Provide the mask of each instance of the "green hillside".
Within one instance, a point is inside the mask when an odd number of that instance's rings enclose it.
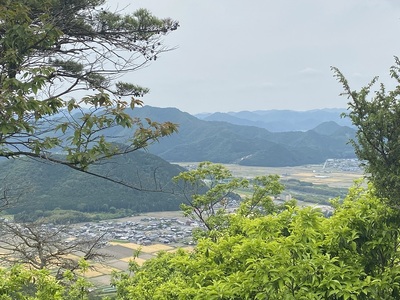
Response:
[[[169,163],[153,155],[141,151],[137,151],[127,155],[113,158],[99,165],[93,166],[92,171],[117,180],[126,182],[140,189],[155,190],[161,190],[165,192],[146,192],[133,189],[90,175],[73,170],[65,166],[53,164],[45,161],[38,161],[26,158],[4,161],[0,162],[0,171],[2,175],[3,189],[8,188],[13,194],[15,200],[9,212],[13,213],[28,212],[39,210],[47,211],[56,209],[75,210],[83,212],[107,212],[117,209],[129,209],[129,212],[136,213],[150,211],[175,210],[179,209],[179,205],[182,201],[176,195],[172,194],[173,189],[171,178],[182,171],[181,167]]]

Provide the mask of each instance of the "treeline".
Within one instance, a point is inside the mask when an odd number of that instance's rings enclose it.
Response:
[[[135,212],[129,209],[119,209],[111,208],[109,211],[92,213],[82,212],[74,210],[66,210],[58,209],[50,210],[46,211],[38,210],[32,212],[28,212],[24,211],[17,213],[13,216],[14,221],[23,223],[28,222],[34,222],[39,220],[43,223],[62,224],[69,224],[85,222],[93,222],[103,220],[119,218],[133,215]]]
[[[339,188],[331,187],[325,184],[315,184],[294,179],[290,179],[286,180],[281,180],[285,187],[285,193],[289,193],[297,200],[316,203],[329,205],[331,200],[335,198],[339,198],[343,200],[348,193],[348,189],[344,188]]]

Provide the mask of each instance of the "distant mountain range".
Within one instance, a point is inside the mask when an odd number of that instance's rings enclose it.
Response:
[[[148,151],[170,162],[181,162],[208,161],[223,163],[232,163],[255,166],[291,166],[318,163],[322,163],[329,158],[355,158],[353,147],[348,144],[349,139],[354,137],[356,131],[350,127],[337,124],[334,120],[340,120],[340,111],[328,110],[323,121],[311,129],[303,131],[273,132],[257,126],[237,125],[222,121],[206,121],[174,108],[159,108],[147,106],[128,112],[135,117],[147,117],[158,122],[169,121],[179,124],[179,133],[173,135],[160,140],[160,142],[150,146]],[[117,142],[124,142],[124,137],[126,137],[129,129],[118,130],[113,127],[108,134],[119,137]],[[275,115],[276,124],[285,123],[290,115],[297,115],[289,111],[288,114],[280,113],[283,118],[280,123]],[[318,115],[323,116],[322,112],[313,111],[309,114],[314,116],[315,121]],[[328,115],[332,116],[333,120],[329,120]],[[303,119],[307,115],[304,111]]]
[[[325,122],[333,121],[339,125],[352,127],[351,121],[347,118],[342,118],[341,114],[346,112],[346,110],[337,108],[338,109],[323,109],[304,111],[280,110],[269,110],[247,111],[220,113],[222,112],[197,114],[195,116],[200,119],[208,121],[222,121],[237,125],[254,126],[267,129],[272,132],[303,131],[310,130],[322,123]]]

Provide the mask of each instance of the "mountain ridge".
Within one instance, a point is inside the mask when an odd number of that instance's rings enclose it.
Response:
[[[129,112],[132,117],[149,118],[154,121],[162,122],[169,121],[179,124],[179,129],[178,133],[162,139],[157,143],[148,147],[149,152],[157,155],[170,162],[209,161],[217,163],[236,163],[246,165],[273,166],[288,166],[321,163],[330,158],[355,158],[354,150],[348,143],[349,139],[355,136],[355,130],[349,127],[338,125],[330,134],[319,131],[313,131],[316,126],[309,130],[303,131],[273,132],[261,127],[239,125],[221,121],[212,121],[202,120],[185,112],[182,112],[176,108],[155,108],[148,105]],[[346,134],[332,134],[340,129]]]
[[[273,132],[300,131],[310,130],[322,123],[328,121],[334,121],[339,125],[352,127],[350,119],[342,118],[341,115],[346,112],[346,109],[336,108],[327,108],[325,109],[317,109],[304,111],[284,110],[265,110],[247,111],[231,112],[223,113],[221,112],[197,114],[193,115],[200,119],[210,121],[223,121],[238,125],[255,126],[263,128]]]

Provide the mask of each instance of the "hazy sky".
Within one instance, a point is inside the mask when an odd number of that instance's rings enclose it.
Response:
[[[146,105],[162,107],[174,107],[190,113],[202,112],[281,109],[304,110],[319,108],[346,107],[347,99],[338,96],[342,87],[333,77],[330,66],[336,66],[345,74],[354,89],[366,84],[374,75],[379,75],[383,82],[391,83],[387,72],[394,61],[393,56],[400,55],[400,0],[337,0],[333,1],[311,0],[253,0],[249,1],[229,0],[112,0],[127,12],[143,7],[150,9],[157,17],[170,17],[180,22],[180,28],[164,38],[165,44],[178,49],[164,54],[154,63],[130,76],[133,82],[150,88],[151,92],[143,99]]]

